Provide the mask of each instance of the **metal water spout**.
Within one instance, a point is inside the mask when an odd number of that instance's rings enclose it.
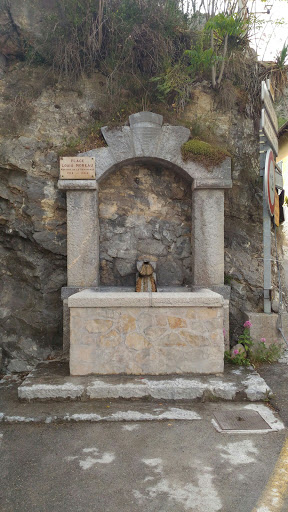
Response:
[[[156,279],[156,263],[147,261],[137,261],[137,269],[136,288],[136,292],[157,292]]]

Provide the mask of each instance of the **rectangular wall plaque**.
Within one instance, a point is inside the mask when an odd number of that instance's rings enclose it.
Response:
[[[75,157],[60,157],[60,179],[78,180],[91,179],[95,179],[95,157]]]

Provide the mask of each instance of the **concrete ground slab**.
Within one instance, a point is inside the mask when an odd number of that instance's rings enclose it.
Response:
[[[275,410],[279,412],[286,426],[288,427],[288,364],[287,351],[286,354],[286,361],[283,357],[283,363],[266,364],[259,368],[259,372],[263,378],[267,383],[273,390],[273,395],[271,398],[271,403]]]
[[[56,512],[105,512],[233,512],[258,512],[266,510],[288,510],[287,475],[288,446],[286,438],[287,431],[270,404],[253,402],[215,401],[115,400],[18,401],[17,390],[21,380],[19,376],[6,376],[0,383],[0,454],[1,460],[0,483],[0,510],[7,512],[46,512],[52,510]],[[218,433],[212,421],[218,411],[233,411],[242,415],[243,411],[256,411],[277,430],[269,433]],[[282,411],[287,410],[287,396],[284,376],[287,376],[287,365],[281,364],[262,368],[281,406]],[[59,369],[54,365],[54,374],[59,376]],[[51,368],[46,366],[47,379]],[[62,365],[64,376],[66,371]]]
[[[285,430],[264,435],[256,434],[227,436],[216,431],[211,423],[212,412],[221,407],[241,407],[239,403],[194,403],[202,419],[194,421],[166,420],[162,421],[89,423],[85,422],[54,424],[0,424],[0,451],[1,461],[0,484],[0,509],[4,512],[128,512],[252,512],[264,490],[279,456],[286,434]],[[53,403],[53,408],[59,405],[67,407],[89,406],[89,403],[67,402],[63,404]],[[41,403],[23,405],[41,407]]]
[[[256,401],[267,400],[271,394],[271,390],[262,377],[252,368],[241,368],[227,367],[224,373],[212,376],[206,375],[198,375],[172,376],[168,378],[163,376],[98,376],[94,375],[79,377],[69,375],[68,363],[61,361],[50,361],[39,364],[27,377],[18,389],[18,396],[20,400],[78,400],[85,401],[101,399],[141,399],[145,398],[159,400],[196,400],[200,401],[213,400],[243,400]]]

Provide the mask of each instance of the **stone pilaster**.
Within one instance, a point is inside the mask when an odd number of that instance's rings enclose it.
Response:
[[[224,285],[224,190],[211,188],[195,188],[192,194],[192,256],[193,260],[192,264],[193,284],[197,286],[202,286],[209,287],[215,285]]]
[[[67,286],[82,287],[98,286],[99,278],[99,230],[98,207],[98,185],[95,180],[59,180],[58,185],[59,189],[66,190],[67,196]]]

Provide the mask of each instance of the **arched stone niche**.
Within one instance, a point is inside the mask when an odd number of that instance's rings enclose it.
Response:
[[[67,285],[72,288],[99,287],[100,266],[99,261],[99,185],[124,168],[134,169],[145,166],[149,168],[157,167],[178,174],[191,185],[192,216],[191,223],[191,275],[190,284],[203,287],[220,286],[224,284],[224,189],[232,187],[230,158],[226,159],[221,165],[210,170],[192,161],[183,161],[180,146],[190,138],[190,130],[182,126],[164,125],[162,116],[148,112],[140,112],[129,117],[129,125],[114,129],[102,128],[103,135],[107,143],[107,147],[99,148],[83,153],[82,156],[94,156],[96,163],[96,180],[59,180],[58,185],[60,189],[67,191]],[[124,192],[119,188],[119,194]],[[135,254],[135,261],[139,255]]]
[[[191,182],[174,170],[152,160],[134,164],[126,165],[108,175],[99,185],[100,258],[100,286],[118,286],[135,288],[136,261],[145,261],[156,262],[157,280],[157,288],[181,286],[188,286],[192,284],[191,259],[191,231],[192,205]]]

